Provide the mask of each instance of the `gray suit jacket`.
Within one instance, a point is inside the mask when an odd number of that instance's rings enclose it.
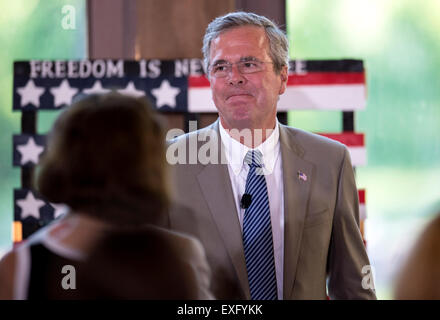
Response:
[[[284,299],[327,299],[326,281],[328,277],[328,294],[331,299],[375,299],[375,292],[362,288],[363,267],[370,264],[364,247],[359,228],[358,198],[351,161],[346,147],[339,143],[326,138],[297,129],[280,125],[280,142],[283,168],[285,226],[284,231]],[[250,299],[250,294],[242,242],[242,235],[227,166],[220,151],[218,158],[223,160],[222,164],[177,164],[172,166],[172,172],[175,200],[180,205],[170,211],[169,219],[171,228],[192,234],[198,238],[204,246],[212,272],[211,289],[217,299]],[[203,129],[179,137],[169,142],[172,149],[181,151],[187,146],[185,158],[187,162],[191,156],[188,147],[197,145],[198,152],[205,141],[194,141],[206,139],[207,134],[221,146],[217,122]],[[307,175],[307,181],[298,178],[298,171]]]

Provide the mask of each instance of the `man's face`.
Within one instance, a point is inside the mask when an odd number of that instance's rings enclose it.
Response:
[[[274,71],[274,67],[269,54],[269,43],[263,28],[252,26],[244,26],[230,29],[223,32],[211,42],[210,55],[210,66],[214,66],[220,62],[233,64],[230,72],[224,77],[217,78],[211,74],[210,78],[213,100],[218,110],[221,122],[226,129],[274,129],[276,119],[276,107],[279,95],[285,92],[287,81],[287,66],[277,75]],[[240,73],[235,62],[253,60],[264,62],[262,71],[247,74]]]

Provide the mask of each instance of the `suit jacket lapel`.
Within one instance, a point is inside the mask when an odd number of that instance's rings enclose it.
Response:
[[[227,164],[210,164],[205,165],[197,177],[204,197],[209,207],[211,213],[215,222],[236,272],[243,290],[247,299],[250,299],[250,292],[248,283],[242,239],[242,235],[231,184]],[[211,129],[217,132],[218,136],[219,157],[221,158],[221,142],[218,127],[218,121],[211,126]]]
[[[289,299],[294,285],[298,260],[301,247],[301,241],[308,200],[313,179],[313,164],[303,159],[304,150],[295,140],[293,132],[280,124],[280,139],[283,171],[284,193],[284,276],[283,292],[285,299]]]

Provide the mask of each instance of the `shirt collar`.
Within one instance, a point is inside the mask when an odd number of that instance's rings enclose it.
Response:
[[[239,175],[244,166],[244,158],[247,152],[252,149],[232,138],[223,126],[220,120],[219,122],[219,128],[221,140],[225,151],[226,158],[235,175]],[[279,123],[277,119],[274,130],[268,138],[264,142],[253,150],[259,150],[263,156],[263,173],[266,175],[272,173],[280,150],[279,135]]]

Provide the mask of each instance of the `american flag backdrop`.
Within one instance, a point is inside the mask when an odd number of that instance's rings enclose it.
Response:
[[[366,95],[365,74],[362,61],[358,60],[298,60],[290,62],[287,88],[284,94],[280,96],[278,104],[278,111],[301,110],[333,110],[348,111],[361,110],[365,108],[366,100]],[[209,82],[205,76],[199,75],[190,75],[188,81],[188,108],[190,112],[216,112],[215,106],[211,98],[211,92],[209,86]]]
[[[158,110],[165,112],[217,112],[211,98],[208,78],[204,75],[202,59],[185,59],[172,61],[150,60],[133,61],[113,60],[49,61],[14,62],[14,87],[13,110],[59,109],[69,104],[78,96],[94,93],[104,93],[114,90],[139,97],[146,96],[150,99]],[[290,71],[286,92],[279,98],[278,111],[299,110],[335,110],[348,111],[364,109],[366,102],[365,74],[362,60],[299,60],[290,62]]]
[[[352,165],[357,167],[366,165],[367,161],[366,147],[364,141],[365,139],[364,134],[360,133],[348,132],[341,133],[321,133],[321,135],[339,142],[347,146],[350,154]]]
[[[147,96],[159,110],[165,112],[185,112],[188,108],[187,100],[188,78],[185,67],[180,68],[180,64],[174,61],[147,60],[135,61],[111,60],[83,60],[79,61],[38,61],[14,62],[14,85],[13,110],[56,110],[72,103],[75,99],[84,95],[108,93],[112,90],[137,97]]]
[[[35,60],[29,61],[18,61],[14,63],[13,110],[24,114],[37,112],[41,110],[57,110],[64,108],[85,95],[106,93],[112,90],[137,97],[147,97],[158,111],[165,113],[180,113],[217,112],[211,97],[209,81],[204,74],[203,61],[198,59],[159,60],[155,59],[134,61],[97,59],[93,60],[46,61]],[[289,77],[286,92],[279,98],[278,111],[299,110],[327,110],[354,111],[364,109],[366,104],[366,76],[362,60],[292,60],[289,64]],[[27,184],[13,191],[14,208],[13,238],[15,243],[27,238],[31,234],[68,210],[66,206],[47,202]],[[31,172],[45,150],[46,136],[35,132],[24,131],[13,136],[13,165],[21,168],[23,172]],[[344,144],[349,148],[354,166],[365,165],[367,160],[364,133],[344,132],[342,133],[320,133]],[[303,174],[299,174],[299,178],[304,181],[307,177]],[[365,203],[361,211],[365,213]]]

